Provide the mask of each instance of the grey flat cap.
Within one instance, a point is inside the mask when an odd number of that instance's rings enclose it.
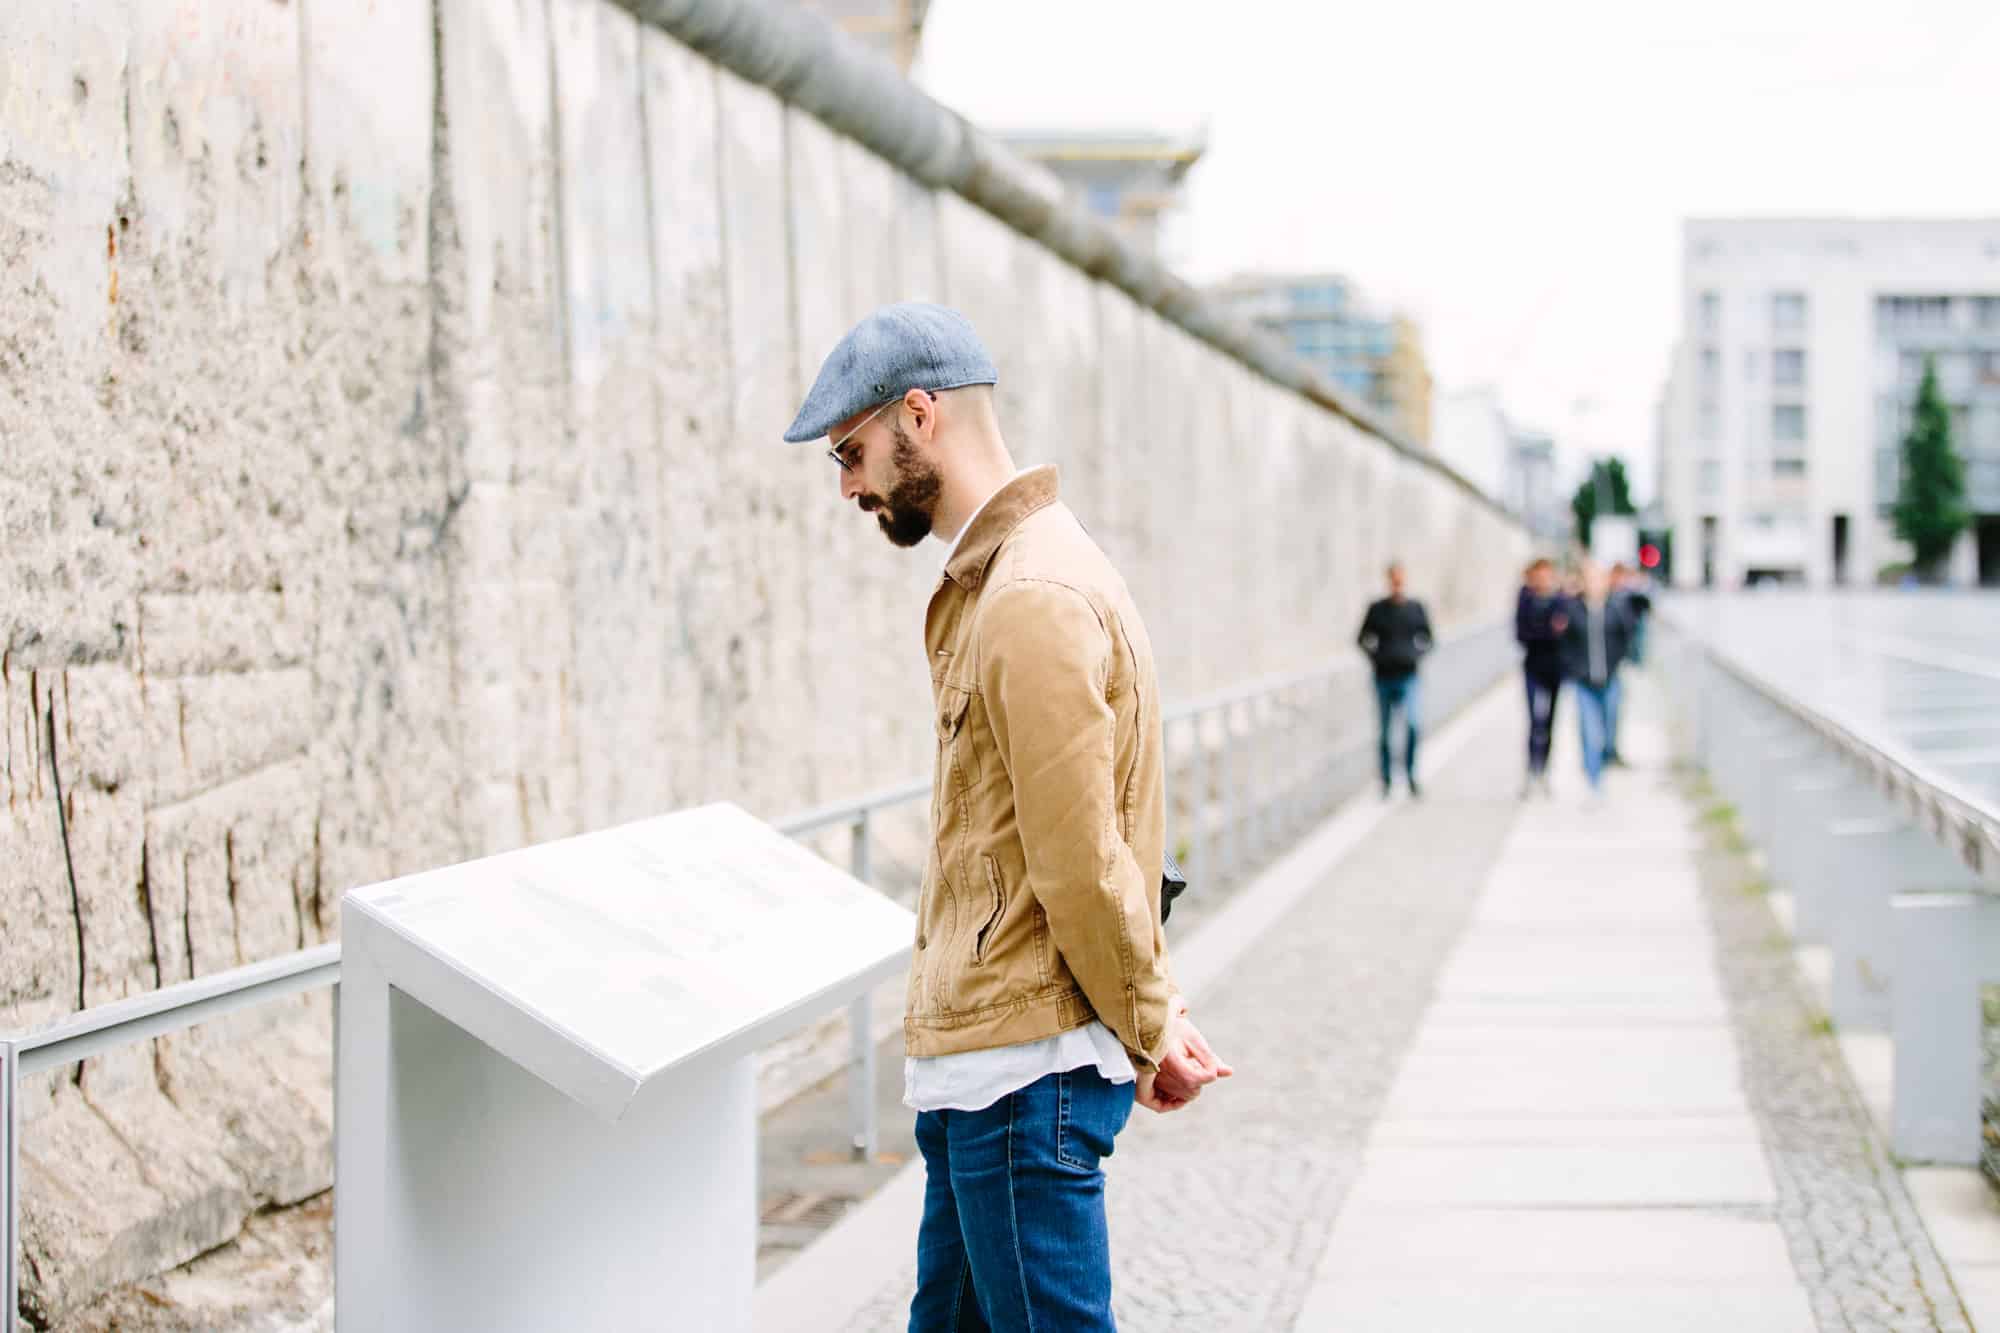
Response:
[[[912,388],[940,391],[969,385],[997,383],[997,370],[969,320],[954,310],[930,303],[905,302],[879,307],[848,332],[829,353],[784,440],[795,443],[816,440],[844,419],[899,397]]]

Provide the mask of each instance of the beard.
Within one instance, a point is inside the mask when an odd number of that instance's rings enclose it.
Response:
[[[874,513],[885,537],[894,545],[905,548],[914,547],[931,534],[934,510],[942,488],[941,475],[935,467],[920,456],[898,421],[891,426],[894,445],[891,458],[896,477],[885,496],[865,495],[857,501],[863,512]]]

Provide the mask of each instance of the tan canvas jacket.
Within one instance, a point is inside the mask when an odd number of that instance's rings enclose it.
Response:
[[[1146,632],[1124,582],[1058,496],[1054,467],[1025,471],[994,495],[963,535],[927,608],[926,630],[938,748],[932,812],[932,847],[921,891],[905,1021],[906,1047],[913,1056],[934,1056],[1041,1039],[1101,1018],[1143,1068],[1156,1067],[1173,992],[1158,903],[1164,834],[1161,716],[1153,657]]]

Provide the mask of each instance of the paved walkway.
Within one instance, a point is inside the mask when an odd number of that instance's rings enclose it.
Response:
[[[1623,745],[1635,769],[1614,775],[1606,809],[1581,817],[1575,805],[1582,783],[1558,780],[1556,800],[1524,806],[1486,874],[1468,927],[1457,942],[1363,1154],[1362,1169],[1336,1224],[1297,1327],[1350,1330],[1737,1329],[1784,1333],[1816,1327],[1773,1209],[1777,1193],[1739,1073],[1739,1054],[1704,910],[1690,812],[1666,780],[1667,747],[1660,726],[1643,715],[1629,723]]]
[[[1636,680],[1625,741],[1634,769],[1616,774],[1604,809],[1585,811],[1567,706],[1554,801],[1516,801],[1521,727],[1511,690],[1479,706],[1434,745],[1426,801],[1350,809],[1175,952],[1208,1035],[1241,1073],[1185,1114],[1136,1117],[1109,1165],[1117,1314],[1127,1333],[1166,1329],[1404,1331],[1967,1329],[1967,1324],[1827,1039],[1815,1032],[1768,908],[1719,873],[1693,806],[1678,790],[1652,689]],[[759,1330],[903,1328],[922,1167],[914,1167],[833,1230],[760,1293]]]

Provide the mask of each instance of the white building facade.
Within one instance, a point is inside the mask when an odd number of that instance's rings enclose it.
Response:
[[[1660,412],[1662,498],[1674,535],[1673,583],[1678,586],[1736,587],[1773,578],[1821,587],[1871,584],[1881,569],[1909,557],[1887,517],[1899,483],[1899,447],[1927,358],[1936,363],[1977,521],[1950,561],[1953,582],[2000,582],[2000,219],[1960,221],[1690,220],[1684,230],[1682,323]]]
[[[1496,388],[1479,386],[1440,394],[1432,406],[1432,452],[1520,518],[1545,548],[1559,545],[1568,537],[1571,521],[1565,502],[1558,494],[1553,439],[1547,433],[1519,427],[1506,415]]]

